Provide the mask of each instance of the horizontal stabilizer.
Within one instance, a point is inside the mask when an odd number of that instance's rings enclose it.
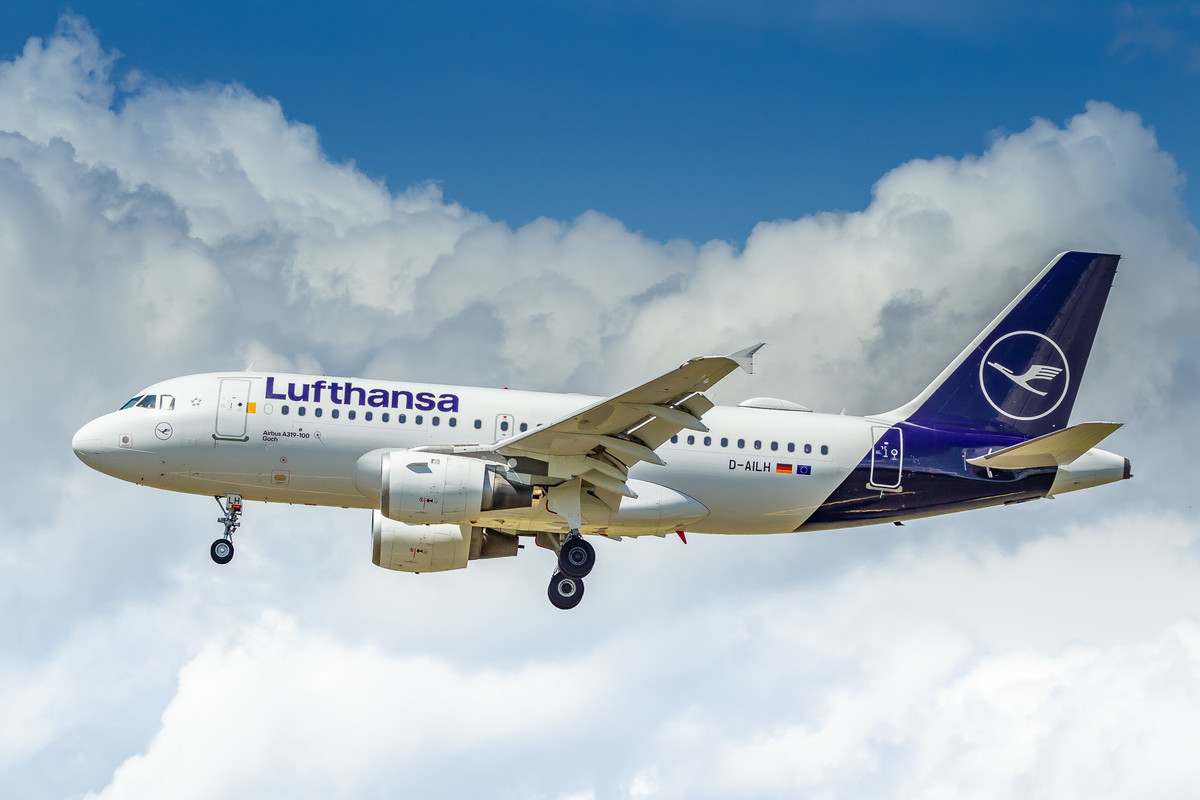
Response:
[[[1063,466],[1071,463],[1119,428],[1123,423],[1103,422],[1086,422],[1058,431],[991,453],[966,460],[970,464],[986,468],[1008,470]]]

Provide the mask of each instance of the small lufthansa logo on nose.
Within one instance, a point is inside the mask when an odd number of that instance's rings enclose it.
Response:
[[[155,429],[155,433],[158,438],[162,440],[165,440],[170,438],[173,432],[172,426],[168,423],[163,422],[157,425]]]

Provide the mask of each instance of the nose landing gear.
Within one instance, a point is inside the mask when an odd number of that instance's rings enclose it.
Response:
[[[240,517],[242,513],[243,501],[241,496],[231,494],[226,496],[224,504],[219,496],[215,497],[223,512],[223,516],[216,520],[224,525],[224,531],[223,538],[215,540],[210,547],[210,556],[215,563],[223,565],[232,560],[234,553],[232,538],[233,533],[240,525]]]

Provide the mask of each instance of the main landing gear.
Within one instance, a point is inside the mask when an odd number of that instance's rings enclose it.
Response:
[[[234,554],[234,547],[232,539],[233,532],[240,526],[240,517],[242,513],[243,501],[241,496],[231,494],[226,496],[224,504],[219,496],[215,497],[224,514],[224,515],[216,520],[224,525],[224,531],[223,538],[215,540],[210,547],[210,554],[213,561],[222,565],[229,563],[232,559]]]
[[[581,601],[584,591],[583,579],[593,570],[596,558],[593,546],[580,535],[578,530],[572,530],[558,546],[558,567],[552,576],[548,590],[548,597],[553,605],[563,610],[573,608]]]

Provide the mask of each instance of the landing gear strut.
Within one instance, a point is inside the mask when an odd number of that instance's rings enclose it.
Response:
[[[558,567],[552,576],[548,590],[548,597],[554,606],[563,610],[574,608],[581,601],[584,591],[583,579],[593,570],[596,558],[593,546],[582,537],[577,530],[572,530],[558,548]]]
[[[210,547],[210,554],[213,561],[221,565],[229,563],[232,559],[234,554],[234,548],[232,538],[233,533],[240,525],[240,517],[242,513],[243,501],[241,496],[231,494],[226,496],[224,504],[219,496],[215,497],[222,510],[224,515],[216,520],[224,525],[224,531],[223,538],[215,540]]]

